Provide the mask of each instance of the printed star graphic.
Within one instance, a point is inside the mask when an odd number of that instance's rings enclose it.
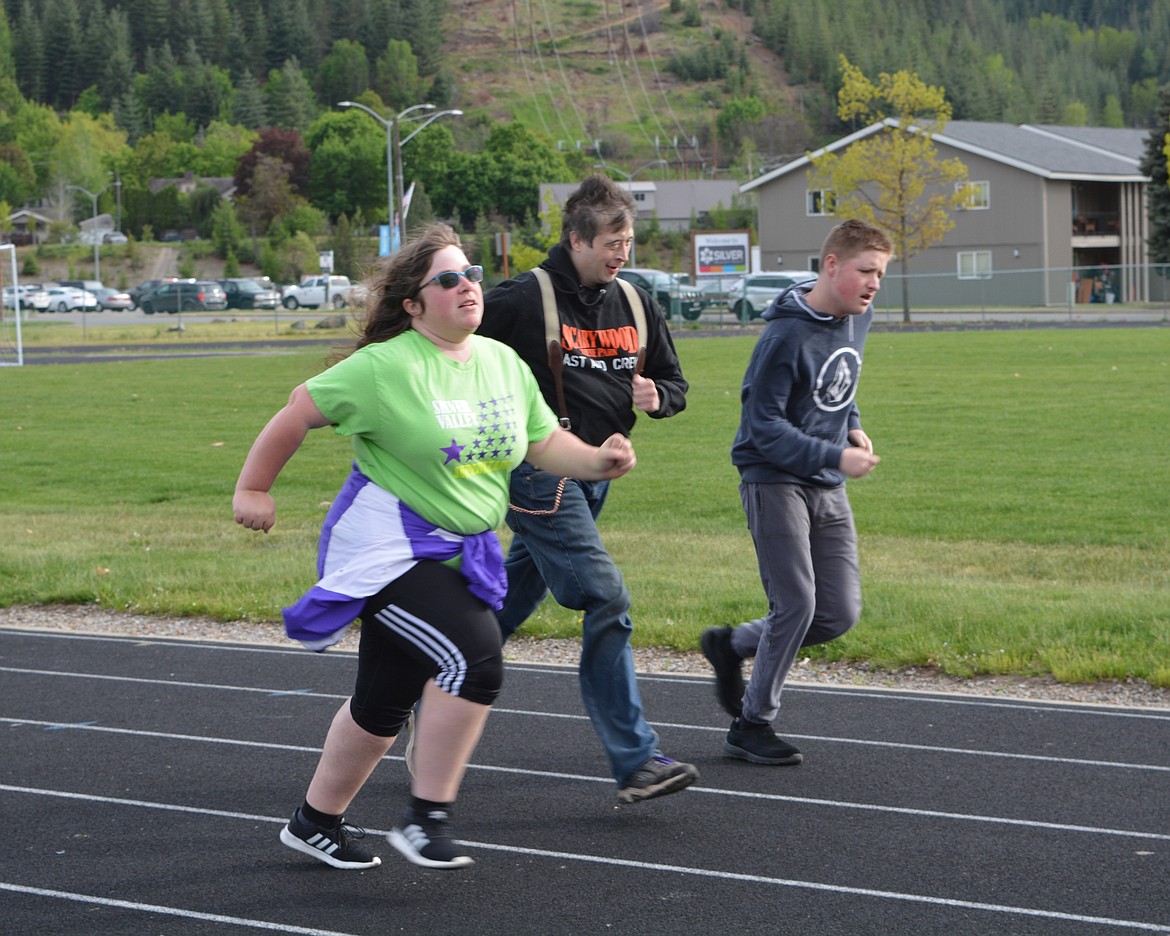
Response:
[[[465,446],[459,445],[453,437],[450,446],[439,449],[448,456],[443,464],[448,464],[452,461],[461,461],[461,455]]]

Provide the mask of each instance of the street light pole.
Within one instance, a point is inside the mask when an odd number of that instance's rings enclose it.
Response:
[[[387,135],[388,222],[390,230],[389,254],[393,255],[399,249],[401,242],[401,232],[400,223],[405,221],[405,213],[400,220],[394,196],[396,184],[398,189],[400,203],[405,195],[401,158],[401,147],[435,119],[445,115],[462,116],[462,110],[444,110],[430,115],[428,119],[404,140],[399,141],[399,122],[404,119],[413,120],[422,119],[422,115],[407,117],[414,111],[434,111],[435,104],[420,104],[409,107],[388,119],[383,117],[372,109],[358,102],[342,101],[337,106],[344,107],[353,107],[363,111],[383,125]]]
[[[94,279],[100,281],[100,240],[97,229],[98,197],[105,191],[105,187],[96,194],[81,186],[69,184],[65,188],[79,191],[89,196],[92,201],[92,225],[91,234],[93,238],[94,254]]]

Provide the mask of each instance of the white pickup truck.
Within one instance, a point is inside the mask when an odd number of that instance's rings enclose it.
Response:
[[[298,285],[288,287],[284,290],[282,302],[285,308],[292,310],[303,307],[315,309],[324,306],[341,309],[350,304],[353,285],[348,277],[341,275],[321,275],[304,277]]]

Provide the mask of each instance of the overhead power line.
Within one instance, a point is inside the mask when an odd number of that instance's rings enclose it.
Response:
[[[513,34],[517,57],[522,68],[529,91],[534,103],[538,101],[538,96],[534,80],[528,68],[525,56],[526,52],[522,46],[516,4],[516,0],[511,0]],[[545,132],[550,138],[554,136],[545,117],[544,109],[536,103],[536,109]]]
[[[591,139],[587,126],[575,101],[572,96],[567,76],[560,56],[548,7],[547,0],[541,0],[544,11],[550,40],[567,99],[582,130],[582,137],[587,140]]]

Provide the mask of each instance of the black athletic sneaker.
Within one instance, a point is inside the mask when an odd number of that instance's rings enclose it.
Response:
[[[280,841],[292,849],[302,852],[336,868],[349,870],[370,868],[380,865],[380,859],[368,850],[356,844],[354,840],[365,836],[364,830],[345,825],[344,821],[335,829],[321,828],[303,819],[299,807],[293,817],[280,833]]]
[[[799,750],[778,737],[770,724],[749,722],[739,717],[731,725],[724,744],[724,751],[727,756],[746,760],[753,763],[771,765],[794,765],[802,762],[803,756]]]
[[[441,810],[432,810],[421,816],[409,807],[400,821],[387,835],[388,841],[408,860],[422,867],[438,869],[455,869],[471,865],[475,860],[463,854],[450,837],[448,814]]]
[[[742,701],[745,690],[745,683],[742,672],[742,658],[735,653],[731,645],[732,627],[725,626],[706,629],[701,636],[701,648],[705,657],[714,669],[716,684],[716,696],[721,706],[733,717],[739,718],[742,712]]]
[[[630,776],[625,786],[618,790],[617,795],[620,802],[632,803],[677,792],[693,784],[699,777],[698,771],[693,765],[679,762],[661,755],[655,755],[650,758]]]

